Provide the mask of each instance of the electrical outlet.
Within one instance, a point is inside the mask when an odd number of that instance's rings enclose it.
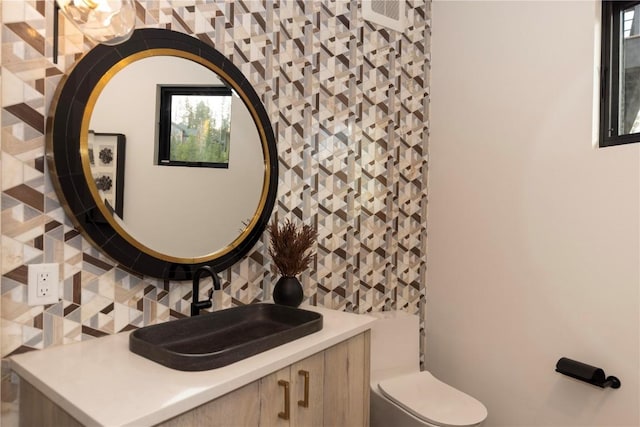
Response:
[[[28,265],[28,305],[32,306],[37,305],[54,304],[58,302],[59,298],[59,265],[55,263],[47,264],[34,264]]]
[[[40,271],[36,276],[36,297],[41,298],[49,296],[51,284],[51,279],[49,275],[49,272],[45,271]]]

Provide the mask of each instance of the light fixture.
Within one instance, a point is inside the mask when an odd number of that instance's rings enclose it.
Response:
[[[124,42],[129,39],[135,28],[135,21],[136,17],[134,0],[55,0],[54,47],[54,63],[57,62],[57,41],[58,35],[57,27],[58,11],[62,12],[85,36],[95,42],[110,45],[114,45]]]

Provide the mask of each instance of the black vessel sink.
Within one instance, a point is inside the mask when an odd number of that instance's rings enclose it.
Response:
[[[129,348],[132,352],[173,369],[188,371],[201,371],[221,367],[313,333],[322,329],[322,315],[311,311],[274,304],[251,304],[141,328],[132,332],[129,338]]]

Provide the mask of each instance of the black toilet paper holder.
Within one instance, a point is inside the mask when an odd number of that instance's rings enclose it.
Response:
[[[614,376],[606,376],[603,369],[599,368],[570,359],[563,357],[558,360],[555,371],[560,373],[602,388],[610,387],[614,389],[620,388],[621,384],[620,380]]]

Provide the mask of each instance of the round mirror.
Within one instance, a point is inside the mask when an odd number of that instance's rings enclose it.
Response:
[[[275,140],[266,112],[255,91],[237,68],[213,48],[190,36],[168,30],[138,29],[128,42],[112,47],[99,45],[80,60],[57,90],[48,124],[47,156],[53,180],[62,203],[77,227],[90,241],[123,266],[138,273],[175,280],[189,279],[196,267],[210,265],[217,270],[227,268],[247,253],[259,238],[267,223],[275,202],[277,187],[277,154]]]

